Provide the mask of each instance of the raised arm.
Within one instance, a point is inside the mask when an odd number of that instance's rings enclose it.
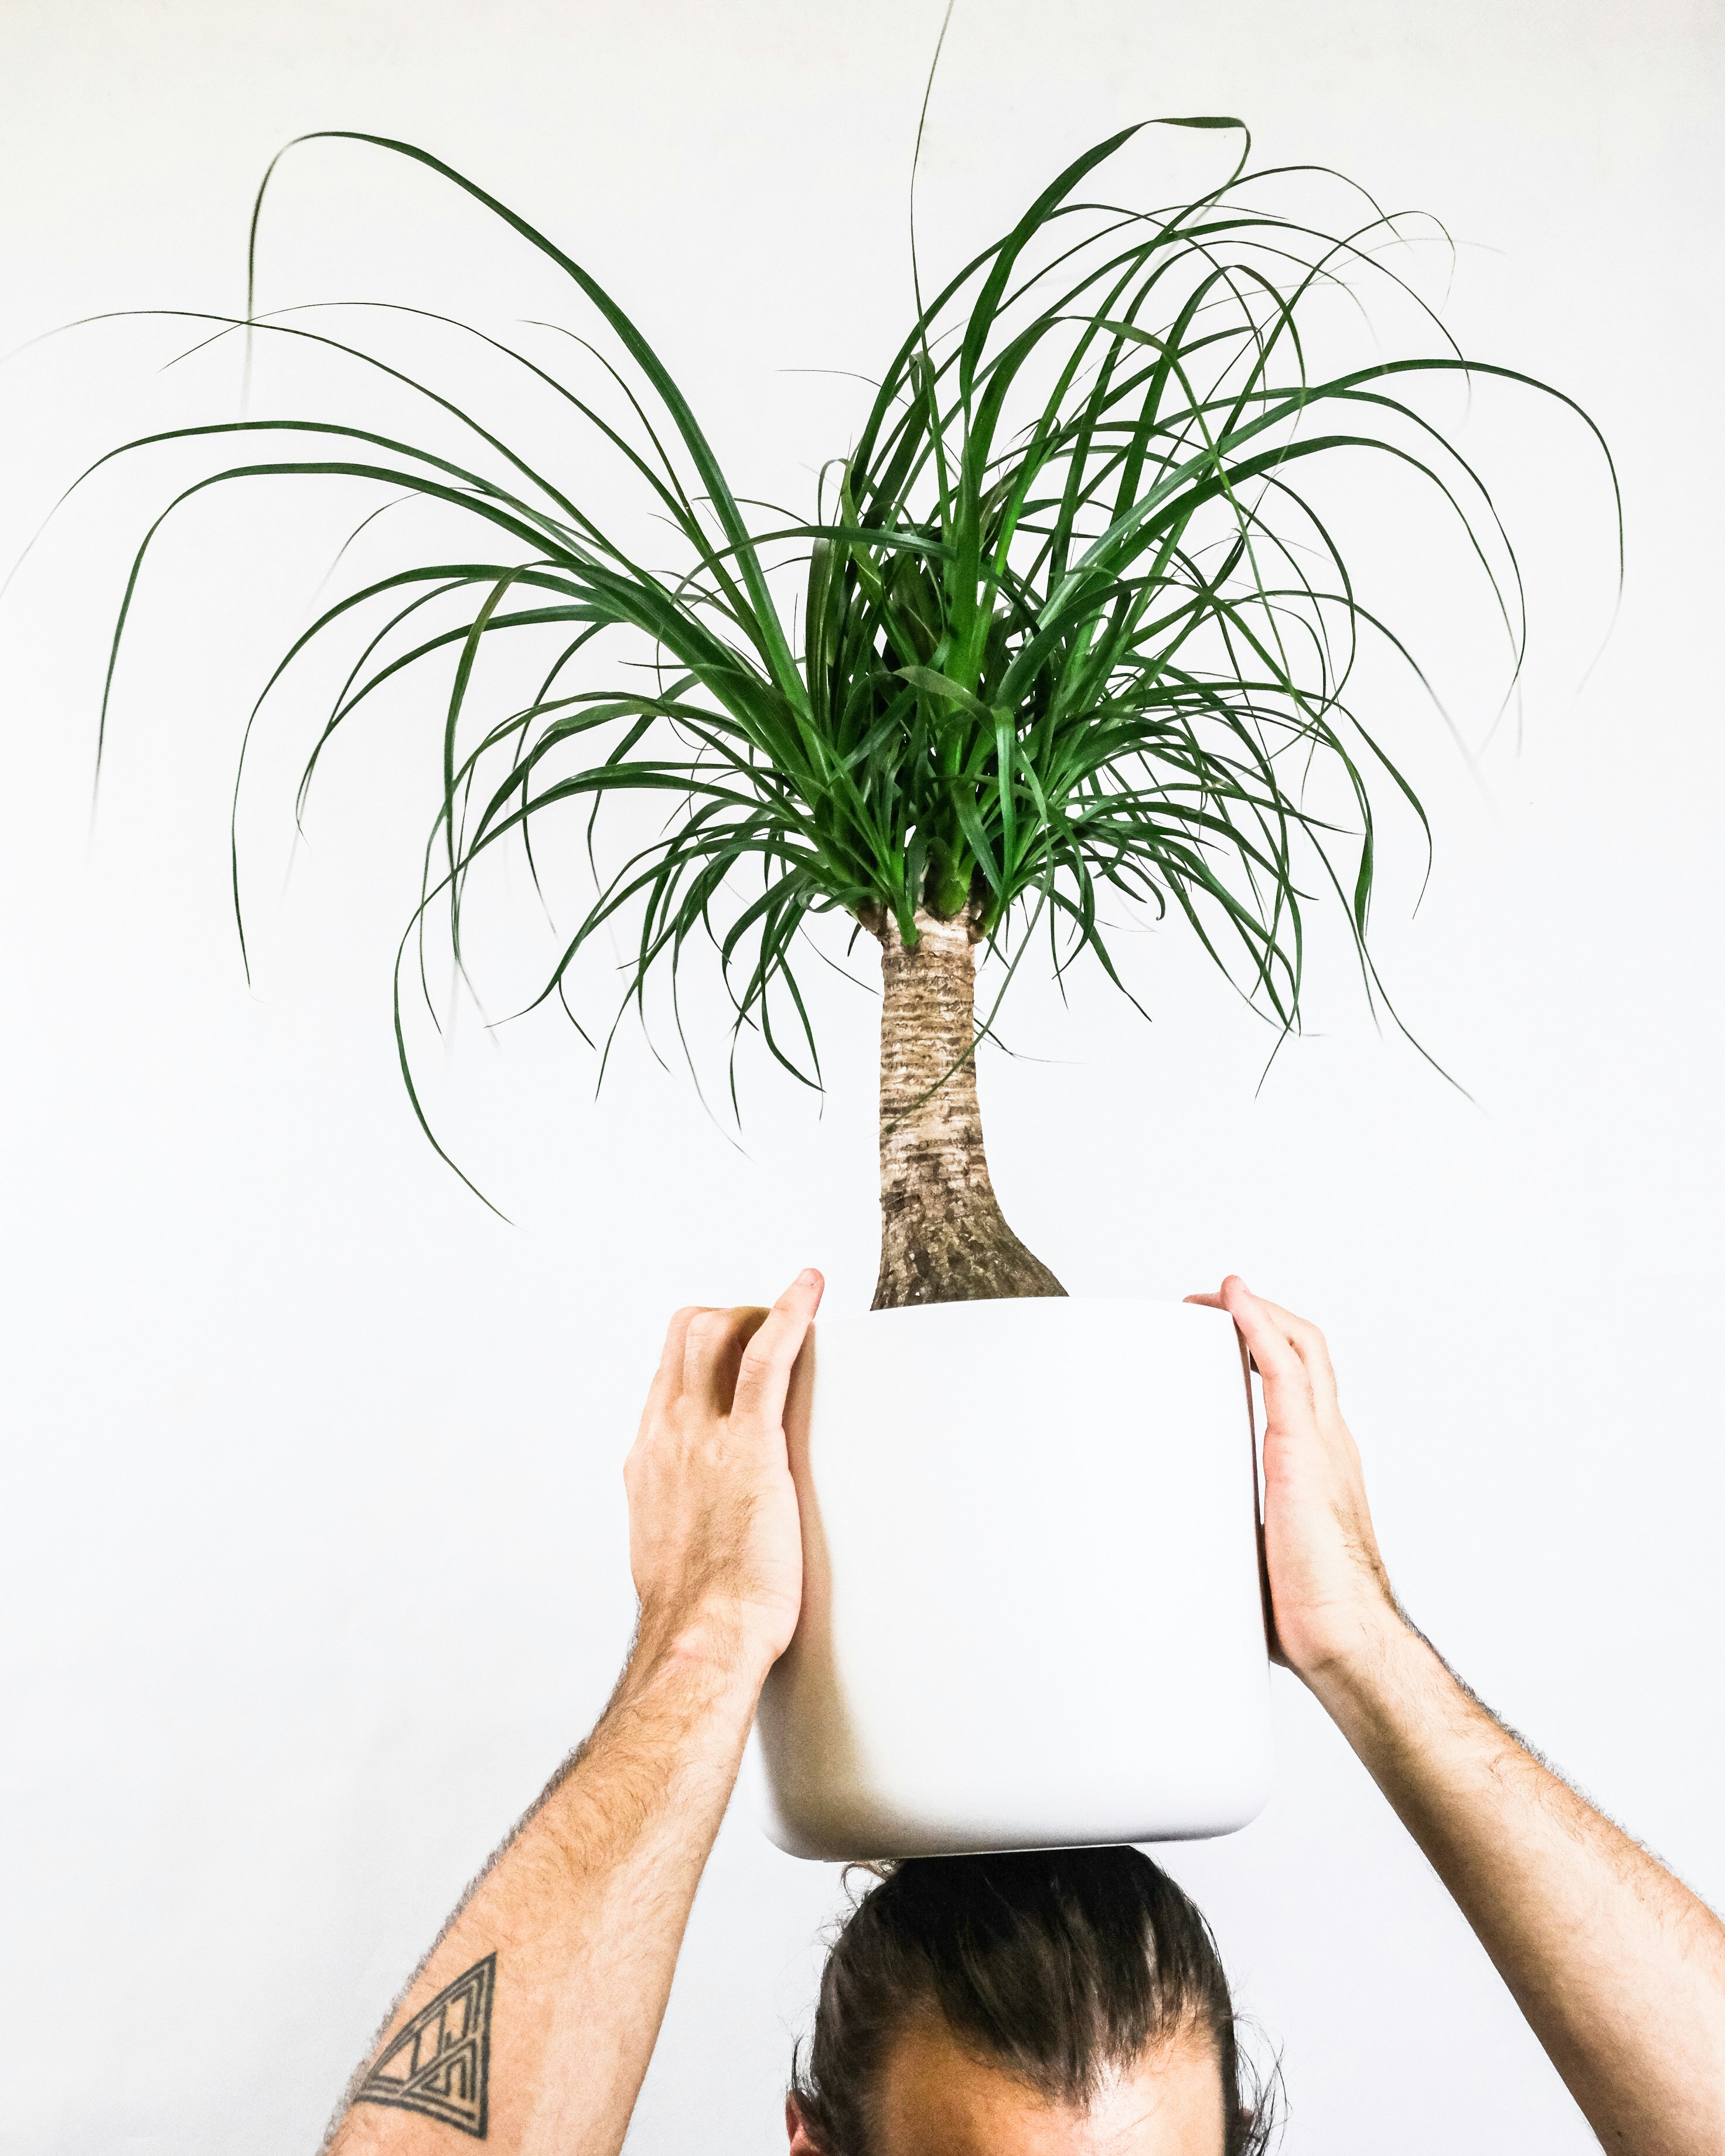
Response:
[[[634,1648],[606,1712],[454,1914],[393,2013],[378,2047],[352,2082],[329,2143],[331,2156],[449,2156],[458,2132],[487,2141],[502,2156],[616,2156],[657,2037],[696,1887],[733,1786],[762,1678],[794,1630],[801,1594],[800,1533],[781,1419],[790,1373],[821,1295],[820,1276],[803,1274],[772,1310],[691,1310],[674,1319],[628,1467],[632,1568],[642,1608]]]
[[[1476,1698],[1400,1614],[1376,1543],[1355,1444],[1342,1417],[1325,1342],[1317,1328],[1228,1279],[1219,1296],[1193,1296],[1231,1312],[1263,1379],[1266,1544],[1277,1650],[1322,1702],[1454,1897],[1601,2143],[1615,2156],[1718,2156],[1725,2148],[1725,1925],[1654,1859],[1553,1774]]]

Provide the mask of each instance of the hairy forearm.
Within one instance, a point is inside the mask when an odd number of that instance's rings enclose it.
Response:
[[[638,1648],[601,1722],[481,1878],[408,1988],[372,2059],[354,2082],[331,2156],[410,2156],[448,2148],[453,2124],[508,2156],[611,2156],[619,2147],[657,2035],[695,1889],[734,1784],[762,1673],[722,1643],[701,1635]]]
[[[1616,2156],[1716,2156],[1725,2145],[1725,1926],[1671,1875],[1543,1765],[1457,1681],[1424,1639],[1387,1613],[1357,1653],[1308,1680],[1461,1907],[1605,2148]]]

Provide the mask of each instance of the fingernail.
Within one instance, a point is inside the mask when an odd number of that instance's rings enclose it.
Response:
[[[819,1276],[816,1269],[810,1267],[803,1270],[798,1277],[798,1285],[809,1284]]]

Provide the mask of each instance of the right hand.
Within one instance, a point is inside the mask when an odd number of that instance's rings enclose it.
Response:
[[[1402,1623],[1371,1522],[1358,1451],[1340,1411],[1335,1378],[1323,1336],[1316,1326],[1253,1294],[1238,1276],[1230,1276],[1219,1293],[1189,1296],[1187,1300],[1229,1312],[1262,1379],[1265,1413],[1262,1446],[1266,1552],[1274,1628],[1273,1651],[1320,1694],[1326,1679],[1345,1675],[1384,1638],[1386,1621],[1400,1635]]]
[[[800,1522],[783,1426],[790,1376],[822,1296],[823,1276],[810,1268],[798,1277],[770,1310],[685,1308],[674,1317],[624,1476],[629,1505],[632,1573],[641,1604],[641,1641],[650,1649],[715,1655],[758,1676],[790,1642],[800,1607],[802,1578]]]

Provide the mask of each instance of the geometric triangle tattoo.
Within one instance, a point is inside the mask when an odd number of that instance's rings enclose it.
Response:
[[[352,2101],[400,2108],[424,2115],[480,2139],[487,2138],[490,2035],[496,1958],[494,1952],[434,1997],[393,2041],[372,2065]]]

